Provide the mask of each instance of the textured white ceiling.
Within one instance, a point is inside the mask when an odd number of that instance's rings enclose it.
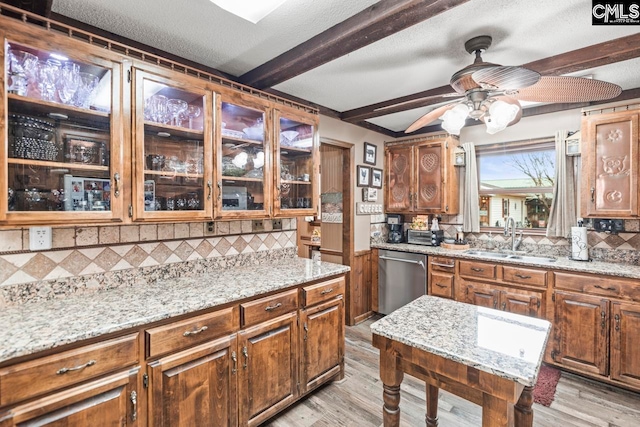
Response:
[[[616,38],[640,32],[638,26],[591,26],[591,0],[473,0],[449,11],[280,84],[274,88],[289,94],[339,111],[343,111],[448,84],[451,74],[472,62],[473,58],[464,49],[464,42],[474,36],[486,34],[493,36],[493,45],[483,56],[486,61],[504,65],[518,65]],[[373,4],[376,0],[287,0],[282,7],[255,25],[229,14],[206,0],[53,0],[53,11],[234,75],[240,75],[299,44]],[[593,70],[594,77],[620,84],[625,88],[640,87],[640,76],[637,59]],[[369,120],[373,123],[395,130],[402,130],[430,108],[425,108]]]

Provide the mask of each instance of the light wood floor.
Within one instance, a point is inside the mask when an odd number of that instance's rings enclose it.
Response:
[[[371,346],[370,320],[346,329],[346,375],[343,381],[326,385],[284,412],[280,414],[263,426],[268,427],[335,427],[341,426],[366,427],[382,427],[382,385],[379,379],[378,362],[378,351]],[[534,427],[640,427],[640,395],[591,381],[563,372],[554,401],[549,408],[534,403]],[[481,410],[478,406],[445,392],[441,391],[438,411],[440,427],[477,427],[481,425]],[[401,389],[401,426],[406,427],[424,426],[425,390],[423,383],[409,376],[405,376]]]

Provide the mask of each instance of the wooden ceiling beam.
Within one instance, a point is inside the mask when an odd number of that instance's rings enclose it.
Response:
[[[241,83],[260,89],[271,87],[276,85],[398,32],[462,4],[470,0],[381,0],[373,5],[278,56],[240,76]]]
[[[544,75],[557,75],[581,71],[626,60],[640,57],[640,33],[619,38],[528,63],[523,65],[523,67],[532,69]],[[454,92],[450,86],[443,86],[437,88],[377,103],[351,110],[345,111],[341,114],[341,119],[351,123],[394,113],[427,106],[443,102],[451,98],[433,96]]]

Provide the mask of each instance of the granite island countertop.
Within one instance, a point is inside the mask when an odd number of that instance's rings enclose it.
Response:
[[[387,243],[377,243],[370,246],[373,248],[425,254],[427,255],[446,256],[461,259],[466,259],[482,261],[489,261],[504,264],[510,264],[524,266],[538,267],[550,270],[558,270],[606,275],[636,279],[640,279],[640,266],[634,265],[603,262],[594,261],[590,262],[577,261],[571,260],[567,257],[557,257],[556,262],[541,262],[529,261],[525,262],[515,259],[486,257],[482,255],[470,254],[463,250],[455,250],[436,247],[404,243],[397,244]]]
[[[165,319],[249,298],[312,281],[344,273],[350,270],[348,266],[293,257],[269,264],[227,268],[196,276],[158,281],[150,285],[126,287],[96,292],[73,295],[63,298],[23,304],[4,308],[0,314],[0,362],[102,335],[120,331]]]
[[[422,296],[372,324],[370,329],[373,333],[402,343],[522,384],[526,386],[534,386],[537,378],[551,326],[548,321],[454,301],[433,296]]]

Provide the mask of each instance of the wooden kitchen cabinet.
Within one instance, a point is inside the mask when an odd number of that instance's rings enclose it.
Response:
[[[428,272],[427,291],[429,295],[451,299],[455,299],[455,260],[451,258],[439,257],[428,257]]]
[[[12,409],[0,419],[0,427],[49,426],[82,427],[90,426],[97,427],[130,426],[146,425],[144,418],[139,409],[139,397],[137,389],[139,367],[131,370],[112,375],[17,406]],[[143,421],[139,423],[141,416]]]
[[[427,214],[458,214],[458,174],[453,164],[453,152],[458,143],[453,137],[443,135],[427,139],[418,139],[392,145],[388,145],[385,149],[386,176],[385,199],[385,207],[388,212]]]
[[[237,401],[236,397],[238,361],[236,335],[232,334],[162,358],[149,363],[149,399],[148,426],[237,426]]]
[[[585,217],[625,218],[634,218],[640,214],[638,201],[640,189],[638,185],[639,143],[638,124],[639,110],[631,110],[583,117],[581,134],[583,135],[581,151],[582,157],[582,171],[581,214]]]
[[[612,302],[611,346],[611,378],[636,388],[640,388],[640,305],[617,302]]]
[[[288,406],[298,398],[298,312],[294,311],[240,331],[238,335],[239,363],[238,389],[239,409],[239,425],[244,426],[257,426],[282,409]]]
[[[129,67],[122,56],[48,32],[46,37],[40,37],[12,21],[3,26],[5,39],[3,46],[2,76],[7,76],[2,95],[4,107],[0,111],[0,129],[5,137],[0,152],[0,166],[5,173],[0,192],[0,219],[9,224],[60,224],[122,221],[125,195],[123,189],[127,176],[124,160],[124,149],[128,140],[125,107],[128,97],[121,98],[123,77]]]

